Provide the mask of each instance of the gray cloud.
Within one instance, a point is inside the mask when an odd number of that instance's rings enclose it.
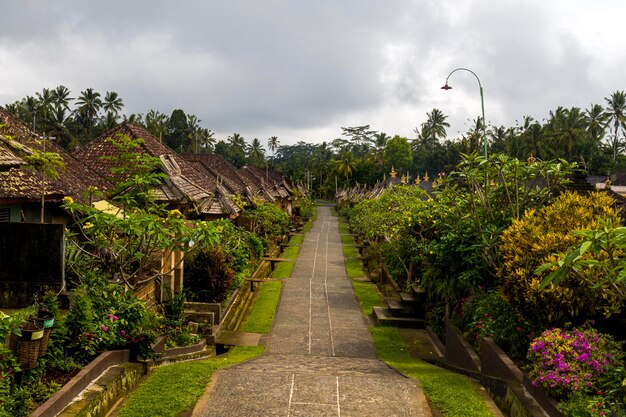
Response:
[[[126,104],[125,112],[144,112],[153,108],[167,113],[177,107],[198,115],[206,126],[221,134],[239,132],[262,137],[273,131],[284,133],[283,144],[301,140],[329,140],[339,135],[341,125],[368,123],[380,130],[412,136],[412,129],[424,120],[426,112],[437,106],[450,116],[452,135],[465,129],[464,122],[479,113],[476,81],[468,74],[455,74],[451,81],[456,89],[445,94],[439,88],[449,71],[460,66],[473,68],[484,84],[487,119],[493,123],[509,125],[527,113],[540,118],[558,106],[589,106],[621,87],[614,66],[624,63],[624,54],[618,44],[601,41],[611,37],[610,26],[600,23],[625,7],[616,1],[609,1],[601,11],[583,1],[544,3],[537,0],[488,2],[451,0],[304,2],[283,1],[179,2],[158,1],[104,2],[26,0],[5,6],[0,21],[0,103],[7,103],[48,87],[65,84],[77,95],[86,87],[119,92]],[[602,52],[604,48],[612,53],[610,61]]]

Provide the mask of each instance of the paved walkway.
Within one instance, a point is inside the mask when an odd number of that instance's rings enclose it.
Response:
[[[405,377],[376,359],[366,320],[362,314],[346,274],[336,216],[332,216],[328,207],[317,207],[317,220],[312,229],[305,237],[291,277],[285,281],[273,329],[265,355],[251,361],[219,371],[213,376],[209,392],[196,407],[195,416],[288,416],[360,416],[405,416],[418,417],[431,415],[421,389],[413,380]]]

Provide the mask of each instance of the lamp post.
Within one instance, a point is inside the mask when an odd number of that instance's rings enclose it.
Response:
[[[458,71],[466,71],[471,73],[477,79],[479,87],[481,101],[482,119],[483,126],[482,127],[482,133],[484,146],[484,150],[485,158],[488,159],[488,146],[486,136],[486,122],[484,110],[484,103],[483,88],[480,80],[478,76],[474,72],[469,69],[463,67],[452,70],[446,78],[445,85],[440,89],[449,90],[453,88],[448,84],[448,80],[452,74]]]

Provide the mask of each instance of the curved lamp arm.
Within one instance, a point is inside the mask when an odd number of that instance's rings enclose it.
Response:
[[[485,158],[488,159],[488,146],[486,138],[486,122],[484,108],[484,99],[482,83],[476,73],[471,70],[466,68],[461,67],[455,69],[449,73],[445,81],[445,85],[440,89],[448,90],[453,88],[448,85],[448,80],[452,74],[458,71],[466,71],[472,74],[477,79],[479,87],[481,101],[481,105],[483,125],[483,138]]]

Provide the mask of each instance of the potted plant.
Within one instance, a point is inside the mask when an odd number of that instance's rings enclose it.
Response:
[[[21,340],[26,341],[32,341],[41,339],[44,335],[44,328],[34,321],[29,321],[24,322],[16,331],[16,334],[21,337]]]

